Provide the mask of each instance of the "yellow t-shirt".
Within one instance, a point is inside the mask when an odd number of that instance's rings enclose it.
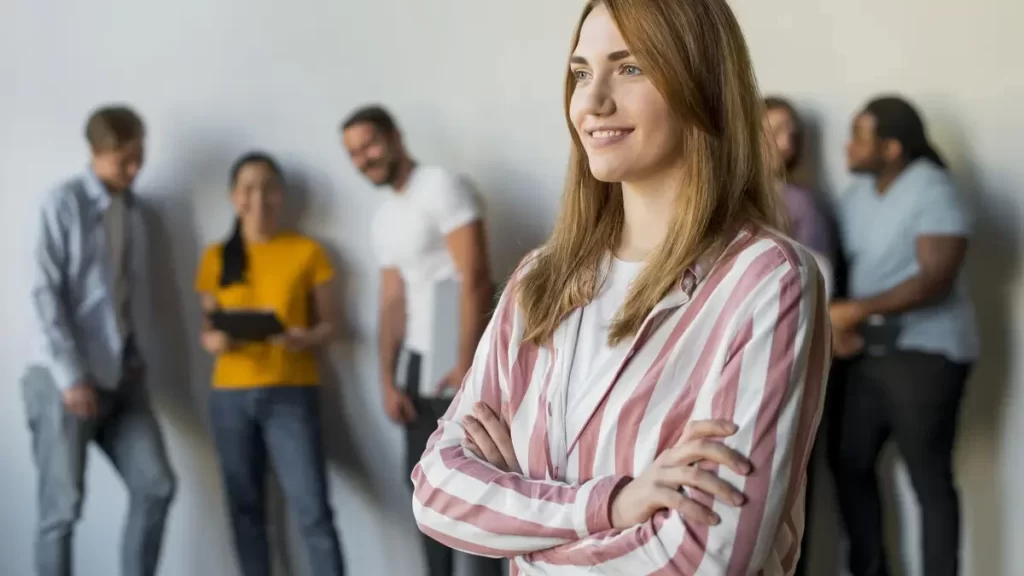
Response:
[[[332,279],[334,275],[333,268],[323,249],[312,239],[293,233],[280,233],[265,243],[246,243],[247,265],[244,283],[221,287],[219,282],[222,266],[222,244],[211,245],[205,250],[197,272],[195,287],[198,292],[214,295],[220,309],[272,309],[286,328],[310,327],[314,288]],[[217,388],[252,388],[281,385],[315,385],[318,381],[316,356],[310,351],[292,351],[279,344],[265,343],[245,343],[217,357],[213,374],[213,385]]]

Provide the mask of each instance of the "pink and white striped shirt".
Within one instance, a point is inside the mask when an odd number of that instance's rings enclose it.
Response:
[[[615,377],[596,380],[581,405],[590,418],[577,434],[566,434],[564,398],[581,311],[573,311],[558,328],[549,347],[523,343],[523,320],[513,288],[521,273],[514,275],[477,350],[472,369],[413,472],[415,517],[422,532],[451,547],[478,555],[513,558],[513,572],[528,575],[620,574],[625,575],[790,575],[799,556],[807,462],[822,411],[825,379],[831,357],[830,329],[822,278],[810,253],[790,240],[767,231],[744,231],[711,266],[693,266],[644,321]],[[712,508],[722,519],[715,527],[690,520],[676,511],[662,510],[645,523],[625,530],[613,530],[610,519],[610,495],[618,483],[641,474],[662,451],[676,443],[688,421],[713,418],[734,421],[740,430],[724,442],[751,460],[754,471],[744,478],[723,467],[712,469],[747,496],[746,504],[735,508],[696,490],[687,493]],[[477,401],[484,401],[507,422],[522,474],[503,472],[463,449],[462,419]]]

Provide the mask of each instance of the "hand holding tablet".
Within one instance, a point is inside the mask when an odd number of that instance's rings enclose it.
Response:
[[[286,331],[278,316],[272,311],[262,310],[218,310],[208,314],[214,329],[225,333],[233,340],[243,342],[264,342]]]

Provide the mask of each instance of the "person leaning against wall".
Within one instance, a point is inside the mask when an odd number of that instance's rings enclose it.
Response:
[[[850,357],[836,383],[829,421],[829,457],[836,480],[841,511],[850,543],[850,569],[854,576],[881,576],[888,575],[876,465],[882,447],[890,436],[894,439],[907,467],[921,510],[924,573],[930,576],[952,576],[958,573],[960,522],[959,502],[953,474],[952,459],[959,408],[970,369],[978,350],[973,308],[967,296],[961,271],[972,227],[963,202],[941,158],[927,138],[923,121],[912,105],[901,97],[887,96],[872,100],[855,118],[847,152],[849,169],[858,176],[841,200],[839,215],[843,244],[849,264],[849,299],[834,301],[830,309],[838,356]]]
[[[442,167],[417,164],[407,150],[393,116],[381,106],[372,105],[358,109],[342,122],[342,141],[355,166],[372,183],[387,192],[371,223],[372,244],[380,269],[380,352],[382,393],[387,414],[396,423],[406,427],[406,459],[409,475],[425,449],[438,421],[449,408],[451,399],[464,380],[493,304],[493,292],[483,219],[477,195],[462,179]],[[440,381],[431,381],[424,368],[433,349],[446,343],[434,342],[438,321],[434,310],[435,294],[446,283],[457,279],[459,295],[458,364]],[[454,550],[424,535],[422,542],[430,576],[452,576],[454,566]],[[502,562],[486,558],[472,558],[476,574],[502,574]]]
[[[230,198],[237,215],[233,231],[226,241],[209,246],[202,256],[195,283],[205,317],[200,339],[205,350],[216,356],[210,409],[214,440],[220,463],[238,559],[244,576],[268,576],[271,572],[265,503],[265,480],[269,458],[283,491],[286,504],[296,516],[312,573],[321,576],[341,576],[345,571],[329,499],[318,409],[318,370],[316,352],[335,337],[334,269],[319,243],[303,235],[279,229],[279,217],[286,195],[283,174],[275,160],[263,153],[252,153],[237,160],[230,173]],[[217,313],[263,312],[279,322],[284,331],[265,337],[250,328],[213,325]]]
[[[833,219],[813,191],[794,182],[791,177],[800,166],[806,135],[802,120],[795,108],[788,100],[777,96],[765,97],[765,127],[769,132],[775,144],[773,172],[776,189],[780,192],[787,212],[790,235],[809,250],[815,258],[826,284],[826,293],[832,295],[835,282],[834,274],[836,258],[835,233]]]
[[[795,108],[787,99],[776,96],[765,97],[765,127],[775,144],[773,160],[776,189],[780,192],[787,212],[790,235],[809,250],[814,257],[825,281],[826,295],[831,298],[836,290],[837,251],[835,245],[837,236],[833,219],[822,203],[812,191],[793,182],[791,177],[798,170],[803,159],[806,133],[802,120]],[[805,500],[805,527],[812,527],[816,511],[813,507],[813,487],[818,465],[824,466],[821,456],[823,450],[818,447],[821,443],[816,441],[808,467]],[[795,572],[796,576],[808,574],[808,561],[813,535],[813,529],[804,529],[800,558]]]
[[[145,365],[137,344],[141,318],[148,312],[144,224],[139,200],[131,188],[142,165],[145,132],[142,118],[125,106],[102,107],[89,117],[85,132],[91,152],[90,166],[81,174],[56,187],[43,201],[40,229],[35,243],[32,303],[43,344],[41,362],[31,365],[23,377],[23,391],[38,478],[38,522],[35,547],[35,573],[39,576],[69,576],[72,572],[72,535],[85,495],[84,477],[88,444],[95,441],[119,473],[128,491],[128,516],[121,544],[121,573],[125,576],[151,576],[156,573],[168,510],[175,491],[175,481],[145,385]]]

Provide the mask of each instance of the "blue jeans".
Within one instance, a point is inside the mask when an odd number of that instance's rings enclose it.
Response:
[[[150,407],[148,396],[141,381],[123,381],[117,391],[99,390],[99,416],[86,421],[66,411],[61,394],[47,368],[29,367],[22,380],[25,407],[32,440],[32,452],[38,472],[38,526],[35,544],[35,572],[37,576],[70,576],[72,572],[72,538],[74,526],[79,520],[84,493],[84,478],[88,443],[95,441],[110,460],[125,483],[129,497],[128,514],[121,542],[121,573],[125,576],[154,576],[158,564],[167,514],[175,491],[175,479],[167,459],[161,433]]]
[[[211,400],[212,424],[215,442],[221,466],[239,563],[244,576],[269,576],[271,571],[267,530],[265,481],[268,455],[276,473],[288,508],[296,515],[312,573],[317,576],[342,576],[344,572],[339,542],[327,493],[325,464],[321,441],[320,417],[317,409],[318,391],[315,386],[281,386],[257,389],[214,390]]]

